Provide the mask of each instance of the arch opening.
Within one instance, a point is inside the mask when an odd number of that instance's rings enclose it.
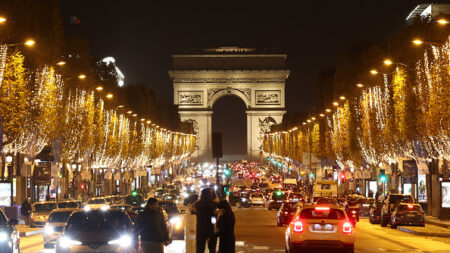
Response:
[[[247,155],[247,119],[246,112],[247,106],[243,100],[238,96],[234,94],[226,94],[216,99],[212,105],[212,109],[213,113],[212,118],[212,132],[217,132],[222,133],[223,160],[228,161],[246,159]]]

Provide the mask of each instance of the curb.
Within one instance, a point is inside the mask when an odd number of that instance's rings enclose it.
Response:
[[[19,232],[20,237],[26,237],[35,235],[40,234],[42,234],[44,231],[44,229],[37,229],[39,230],[27,231],[23,232]]]
[[[450,238],[450,233],[440,233],[422,232],[414,231],[414,230],[403,227],[397,227],[398,230],[412,234],[424,236],[430,236],[441,237]]]
[[[431,220],[425,219],[425,223],[430,224],[441,227],[445,228],[450,229],[450,225],[443,223]]]

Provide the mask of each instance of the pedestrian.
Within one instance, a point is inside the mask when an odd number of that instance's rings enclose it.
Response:
[[[219,253],[235,253],[235,237],[234,232],[235,220],[235,216],[232,210],[231,206],[227,200],[223,200],[219,202],[218,206],[219,210],[219,213],[217,217],[216,230],[216,234],[219,238]]]
[[[196,253],[204,253],[205,249],[205,244],[208,243],[208,248],[210,253],[216,252],[216,248],[217,238],[214,231],[214,224],[216,219],[215,214],[217,204],[214,200],[213,192],[211,188],[206,188],[201,191],[200,199],[193,204],[190,209],[191,213],[196,215],[197,219],[196,234]]]
[[[26,198],[22,204],[21,209],[21,214],[23,217],[26,225],[29,225],[30,223],[31,205],[31,198]]]
[[[134,226],[134,230],[135,242],[138,242],[138,238],[140,235],[141,245],[141,253],[164,253],[164,245],[169,245],[169,235],[167,226],[164,215],[161,209],[158,205],[158,202],[156,198],[149,198],[145,207],[143,211],[137,216],[136,221]]]

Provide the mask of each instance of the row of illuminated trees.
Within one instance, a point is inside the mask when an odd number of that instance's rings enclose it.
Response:
[[[32,159],[47,145],[51,145],[52,141],[60,139],[62,144],[61,157],[64,162],[85,164],[91,168],[135,168],[149,165],[155,159],[167,161],[184,158],[195,150],[195,135],[170,131],[159,126],[146,119],[137,119],[136,115],[126,114],[127,110],[121,106],[115,107],[108,105],[110,99],[109,94],[103,99],[100,91],[95,89],[85,90],[70,87],[65,83],[66,79],[55,72],[54,67],[46,66],[40,69],[31,70],[24,67],[25,57],[17,50],[11,50],[4,44],[0,49],[0,114],[2,118],[3,140],[3,155],[22,153]]]
[[[375,70],[370,71],[373,75],[372,83],[358,83],[352,96],[341,96],[336,100],[323,113],[310,117],[300,125],[289,130],[269,133],[264,136],[264,151],[272,155],[291,159],[298,162],[303,162],[303,153],[311,153],[320,159],[333,159],[342,167],[361,167],[364,163],[376,167],[383,163],[389,164],[397,162],[401,159],[450,159],[450,36],[443,44],[428,43],[423,55],[416,61],[414,67],[399,63],[394,65],[390,70],[383,73]],[[388,61],[384,64],[393,64]]]

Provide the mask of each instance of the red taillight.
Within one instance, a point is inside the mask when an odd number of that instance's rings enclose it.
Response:
[[[352,226],[349,222],[345,222],[343,225],[343,233],[348,234],[350,234],[352,231]]]
[[[293,225],[295,226],[293,226],[294,232],[295,232],[299,233],[303,231],[303,225],[301,221],[295,221]]]

